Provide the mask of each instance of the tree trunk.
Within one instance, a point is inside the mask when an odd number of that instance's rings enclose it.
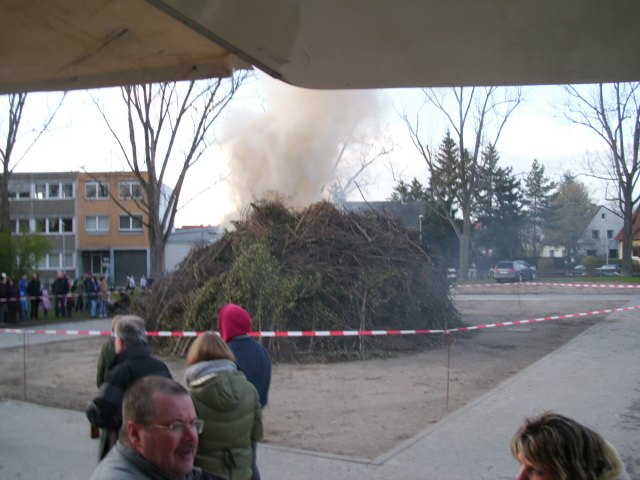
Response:
[[[460,237],[459,256],[460,256],[459,263],[459,278],[462,280],[467,280],[468,278],[469,256],[471,225],[470,219],[468,215],[464,215],[463,221],[462,236]]]
[[[8,193],[8,186],[9,178],[8,165],[5,163],[0,181],[0,232],[8,232],[12,231],[10,219],[10,215]]]

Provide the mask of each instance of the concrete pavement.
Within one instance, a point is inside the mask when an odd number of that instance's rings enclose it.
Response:
[[[616,446],[632,479],[640,479],[640,323],[638,309],[610,314],[607,319],[592,327],[555,352],[545,357],[483,396],[376,459],[351,458],[261,444],[258,450],[258,460],[263,478],[285,480],[337,478],[400,479],[512,479],[518,466],[509,453],[509,440],[524,417],[547,410],[554,410],[574,418],[598,431]],[[56,409],[15,401],[2,401],[0,405],[0,478],[67,479],[87,479],[95,466],[97,443],[89,439],[89,427],[83,413]],[[640,296],[628,297],[629,305],[640,305]]]

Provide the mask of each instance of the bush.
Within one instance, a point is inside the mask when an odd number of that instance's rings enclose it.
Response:
[[[386,215],[342,213],[326,201],[313,205],[301,212],[290,211],[278,202],[262,202],[253,205],[246,219],[235,224],[235,231],[227,233],[215,244],[195,249],[169,277],[156,282],[153,289],[133,306],[136,311],[160,329],[201,330],[215,328],[218,306],[224,303],[238,303],[252,314],[255,330],[324,330],[437,329],[459,325],[459,318],[451,300],[446,279],[414,238],[399,221]],[[270,349],[288,357],[300,351],[363,351],[369,348],[408,348],[425,342],[425,336],[415,336],[398,341],[389,338],[355,337],[328,338],[312,337],[285,340],[272,338],[267,342]]]

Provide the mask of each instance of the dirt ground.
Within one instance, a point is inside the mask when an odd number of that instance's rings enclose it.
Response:
[[[327,453],[374,458],[493,388],[506,379],[557,348],[593,324],[604,319],[604,314],[532,324],[485,329],[452,335],[452,343],[417,353],[400,355],[395,358],[324,364],[274,364],[269,404],[264,412],[266,442]],[[81,410],[96,393],[95,377],[96,357],[104,338],[87,337],[46,344],[0,350],[0,398],[19,399],[46,405]],[[475,325],[597,310],[626,306],[625,291],[547,287],[496,286],[458,289],[451,295],[466,324]],[[183,379],[184,361],[165,358],[176,380]]]

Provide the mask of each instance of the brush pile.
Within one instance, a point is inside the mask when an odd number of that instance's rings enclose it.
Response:
[[[417,232],[410,232],[395,218],[379,213],[356,214],[339,212],[331,203],[317,203],[300,212],[290,211],[280,201],[265,201],[253,204],[245,219],[234,224],[235,228],[214,244],[194,248],[181,264],[170,276],[154,283],[153,288],[133,305],[134,311],[147,319],[149,329],[197,331],[215,329],[217,308],[224,303],[238,303],[254,317],[254,330],[364,330],[387,329],[439,329],[459,325],[459,319],[451,301],[447,281],[418,243]],[[387,336],[389,337],[272,338],[267,342],[269,349],[279,357],[314,355],[351,358],[368,350],[392,350],[413,348],[433,342],[433,336]],[[179,355],[185,349],[183,342],[173,350]]]

